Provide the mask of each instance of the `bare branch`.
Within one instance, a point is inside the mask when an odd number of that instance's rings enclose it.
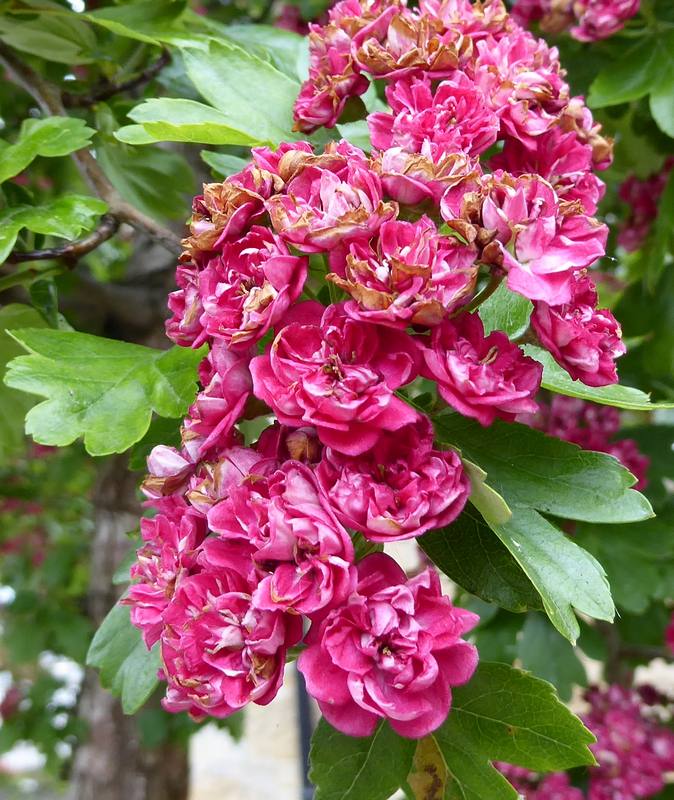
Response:
[[[101,219],[99,226],[89,234],[81,239],[57,247],[23,252],[19,251],[12,252],[4,262],[12,264],[55,259],[63,260],[69,268],[73,268],[79,259],[93,250],[112,237],[118,229],[120,224],[119,219],[107,213]]]
[[[180,240],[178,236],[122,199],[118,192],[112,185],[89,149],[82,149],[72,153],[72,157],[80,173],[95,194],[107,203],[109,213],[120,222],[125,222],[146,233],[172,253],[180,253]],[[13,77],[16,83],[24,88],[35,100],[44,114],[50,116],[67,116],[58,88],[46,81],[27,64],[17,57],[10,47],[0,41],[0,61]]]
[[[160,73],[162,69],[170,63],[171,57],[169,51],[164,49],[159,58],[136,76],[124,82],[117,84],[110,82],[103,85],[98,89],[89,94],[73,94],[65,91],[62,95],[62,100],[65,108],[88,108],[115,95],[135,90],[150,82]]]

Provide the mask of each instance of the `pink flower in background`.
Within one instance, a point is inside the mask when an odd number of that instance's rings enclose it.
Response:
[[[555,359],[573,378],[591,386],[603,386],[618,382],[615,360],[626,352],[619,325],[610,310],[597,310],[597,296],[595,287],[588,275],[574,276],[572,287],[572,299],[568,303],[550,306],[542,302],[535,303],[531,323],[540,341],[551,353]]]
[[[123,602],[131,606],[131,621],[141,632],[145,643],[149,650],[159,639],[164,626],[163,615],[181,581],[189,575],[199,571],[196,565],[196,553],[207,534],[205,519],[197,514],[189,512],[184,505],[175,507],[175,513],[170,516],[159,514],[151,519],[145,518],[141,519],[141,533],[144,544],[137,552],[137,560],[132,566],[130,572],[132,583]]]
[[[533,300],[541,300],[551,305],[559,305],[571,301],[574,284],[574,272],[589,266],[605,253],[607,227],[583,213],[580,204],[560,201],[551,185],[536,175],[512,176],[506,173],[498,172],[484,178],[479,192],[462,196],[447,192],[442,202],[443,217],[453,226],[455,220],[472,222],[483,229],[482,237],[492,237],[484,247],[481,261],[502,267],[508,274],[508,288]]]
[[[340,731],[353,736],[370,736],[381,718],[386,718],[396,732],[409,738],[422,738],[443,723],[451,707],[451,687],[469,681],[477,665],[477,649],[462,638],[479,620],[475,614],[452,606],[450,599],[442,595],[438,575],[430,569],[409,580],[393,559],[383,554],[373,554],[358,563],[358,586],[343,606],[330,612],[321,622],[315,622],[306,640],[309,647],[299,656],[298,667],[305,677],[308,692],[316,699],[325,718]]]
[[[374,445],[382,431],[395,431],[416,419],[417,413],[394,393],[396,389],[414,379],[418,371],[418,352],[414,341],[408,334],[349,319],[342,306],[331,306],[311,325],[294,323],[281,330],[267,354],[252,359],[251,366],[255,395],[271,407],[282,424],[298,427],[308,424],[315,428],[323,444],[351,455],[358,455]]]
[[[203,311],[199,320],[210,337],[221,340],[231,347],[246,347],[264,336],[269,329],[280,321],[290,306],[300,296],[307,274],[307,259],[291,255],[285,242],[266,227],[254,226],[248,233],[233,242],[224,243],[218,254],[207,262],[197,278]]]
[[[424,349],[425,366],[422,370],[423,376],[437,382],[438,392],[446,402],[462,414],[476,419],[484,426],[490,425],[497,417],[512,421],[520,413],[534,413],[537,407],[534,397],[540,386],[542,371],[541,365],[527,356],[501,332],[495,331],[485,336],[482,322],[477,314],[465,313],[454,319],[446,321],[432,331],[429,343]]]
[[[380,179],[370,168],[364,154],[356,148],[351,148],[351,152],[335,161],[334,168],[307,165],[287,185],[286,194],[273,196],[266,202],[273,227],[282,238],[308,253],[329,250],[339,243],[374,234],[383,222],[397,214],[396,204],[384,202]]]
[[[571,29],[571,34],[580,41],[591,42],[606,38],[623,28],[625,22],[636,14],[639,10],[641,0],[577,0],[574,4],[574,11],[580,23]]]
[[[295,615],[255,608],[251,601],[252,586],[248,583],[249,559],[231,547],[227,564],[184,579],[164,615],[165,626],[161,641],[161,650],[164,674],[168,684],[164,707],[173,712],[188,711],[195,719],[206,716],[227,717],[251,701],[264,706],[274,698],[282,682],[287,649],[302,637],[302,619]]]
[[[420,153],[424,142],[430,143],[432,155],[462,151],[474,157],[488,149],[496,140],[499,127],[498,117],[487,104],[484,94],[467,75],[458,71],[450,80],[442,81],[434,91],[430,79],[415,78],[390,84],[385,92],[393,113],[379,112],[368,115],[368,123],[373,146],[383,150],[393,147],[399,147],[411,153]]]
[[[221,542],[211,544],[226,553],[231,540],[250,544],[252,558],[259,568],[259,583],[252,594],[256,608],[290,610],[298,614],[312,614],[343,602],[353,588],[355,576],[352,566],[354,555],[350,537],[321,495],[313,472],[300,462],[288,461],[276,470],[274,463],[262,462],[251,469],[251,473],[237,486],[231,489],[227,499],[213,506],[208,515],[209,528],[220,536]],[[213,561],[206,552],[206,563]]]
[[[416,537],[431,529],[440,528],[452,522],[462,511],[470,492],[470,482],[464,471],[459,455],[454,450],[438,450],[433,448],[433,429],[427,417],[420,417],[418,422],[393,433],[383,435],[371,451],[358,457],[349,457],[327,448],[315,472],[324,494],[334,512],[345,525],[360,531],[369,539],[383,542]]]
[[[674,654],[674,614],[673,612],[669,624],[666,629],[665,634],[665,642],[673,656]]]
[[[506,777],[509,782],[525,800],[586,800],[582,790],[572,786],[568,775],[563,772],[554,773],[543,775],[521,767],[501,762],[496,762],[495,766]]]
[[[629,216],[622,224],[618,237],[618,243],[628,251],[632,252],[642,247],[650,232],[652,225],[658,214],[658,203],[668,181],[674,162],[674,158],[669,158],[665,162],[662,169],[642,181],[632,174],[620,185],[618,194],[620,198],[629,208]]]
[[[474,247],[463,245],[455,238],[439,236],[435,223],[425,216],[413,223],[396,220],[382,223],[377,240],[371,242],[359,241],[351,244],[345,258],[332,258],[331,263],[333,271],[327,278],[354,298],[357,304],[350,303],[344,308],[350,316],[372,322],[399,327],[410,325],[434,325],[439,323],[447,313],[464,304],[472,293],[477,273],[476,252]]]

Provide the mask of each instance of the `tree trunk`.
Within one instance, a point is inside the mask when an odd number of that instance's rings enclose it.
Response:
[[[97,672],[88,669],[80,699],[80,716],[87,727],[86,738],[76,752],[71,777],[69,800],[186,800],[188,791],[188,764],[186,748],[182,744],[168,743],[152,749],[142,748],[135,718],[123,714],[119,701],[100,686]],[[137,477],[128,471],[125,457],[116,456],[107,460],[103,465],[94,497],[95,513],[95,531],[92,542],[90,583],[87,601],[89,615],[97,628],[118,597],[119,591],[112,583],[114,572],[129,548],[127,533],[137,527],[140,510],[136,497]]]

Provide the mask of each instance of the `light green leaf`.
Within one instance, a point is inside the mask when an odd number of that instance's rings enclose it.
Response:
[[[593,108],[599,108],[616,105],[639,99],[649,93],[658,79],[659,47],[659,40],[648,37],[638,39],[636,44],[621,53],[620,58],[609,63],[597,76],[591,85],[587,104]]]
[[[663,132],[674,139],[674,32],[670,32],[662,38],[662,44],[658,49],[658,60],[657,79],[652,88],[650,99],[650,107],[654,120]]]
[[[207,53],[200,49],[186,48],[183,53],[187,73],[201,95],[225,117],[232,128],[246,133],[250,139],[275,144],[285,140],[298,138],[292,133],[293,121],[293,107],[299,91],[299,82],[293,80],[269,63],[235,45],[222,41],[211,41]]]
[[[33,403],[33,399],[23,393],[9,388],[4,383],[0,383],[0,407],[3,411],[0,415],[0,461],[19,452],[25,439],[23,421],[26,413]],[[6,331],[8,329],[27,326],[36,327],[46,327],[46,322],[36,310],[29,306],[16,303],[0,307],[0,375],[4,375],[6,364],[24,351]]]
[[[544,608],[551,621],[564,637],[575,644],[580,632],[578,623],[573,609],[597,619],[612,621],[615,615],[615,609],[604,569],[596,559],[568,538],[555,526],[531,508],[513,507],[513,518],[504,525],[490,525],[541,595]]]
[[[87,126],[82,119],[63,117],[50,117],[45,119],[27,119],[23,121],[17,140],[0,151],[0,183],[20,173],[37,157],[56,157],[63,156],[87,146],[95,131]]]
[[[402,784],[411,768],[417,742],[397,736],[385,722],[380,723],[373,736],[365,738],[349,737],[337,731],[322,719],[313,734],[310,754],[311,766],[309,777],[316,787],[315,800],[387,800]]]
[[[206,150],[202,150],[200,154],[203,161],[210,166],[215,173],[222,177],[228,177],[233,174],[242,170],[248,162],[244,159],[236,156]]]
[[[522,335],[527,329],[533,307],[531,301],[508,289],[505,283],[501,283],[494,293],[485,302],[480,305],[478,313],[484,325],[485,333],[488,334],[495,330],[504,331],[511,339]]]
[[[475,464],[466,459],[462,459],[463,464],[471,483],[470,502],[478,509],[485,520],[496,523],[506,523],[513,514],[504,499],[490,486],[486,483],[487,473]]]
[[[126,3],[120,6],[108,6],[82,15],[87,20],[110,31],[116,35],[155,45],[160,45],[164,35],[171,32],[186,6],[185,0],[164,0],[160,3],[153,0],[141,0],[141,2]]]
[[[502,761],[542,772],[561,770],[596,763],[588,747],[595,739],[578,718],[559,701],[552,685],[525,672],[503,664],[482,662],[471,680],[465,685],[453,689],[452,709],[446,722],[433,735],[450,768],[458,768],[465,784],[467,776],[480,774],[485,782],[491,774],[490,762]],[[495,797],[514,798],[516,794],[479,794],[474,788],[462,797],[478,800]],[[460,766],[463,758],[467,761],[465,767]],[[491,780],[496,786],[496,779],[492,775]]]
[[[8,386],[47,398],[28,412],[25,431],[42,444],[65,446],[83,436],[86,449],[92,456],[124,451],[142,438],[148,429],[153,411],[164,417],[178,418],[184,414],[196,394],[196,369],[202,354],[198,351],[177,347],[164,351],[76,332],[44,330],[13,330],[12,335],[31,354],[17,357],[10,363],[5,380]]]
[[[510,611],[521,612],[531,608],[541,608],[541,598],[525,573],[505,547],[493,533],[474,509],[467,507],[457,520],[443,529],[426,533],[417,540],[418,544],[440,570],[463,589],[490,603],[494,603]]]
[[[653,516],[652,508],[644,496],[630,488],[636,481],[612,456],[583,450],[575,445],[555,439],[524,425],[497,421],[488,429],[456,413],[433,417],[437,440],[456,448],[487,472],[491,486],[499,493],[515,513],[514,505],[528,506],[562,518],[599,522],[633,522]]]
[[[160,666],[159,648],[157,644],[150,652],[144,645],[139,631],[131,624],[128,607],[117,603],[106,616],[93,638],[86,659],[87,665],[99,669],[101,684],[121,699],[124,714],[132,714],[139,710],[158,685],[157,672]]]
[[[541,614],[529,613],[527,617],[517,644],[518,657],[523,668],[529,670],[539,677],[552,683],[556,688],[561,699],[566,702],[570,701],[573,687],[587,685],[587,677],[584,668],[570,643],[559,634]]]
[[[369,130],[366,120],[359,120],[351,122],[346,122],[338,125],[337,128],[341,137],[345,139],[350,143],[368,153],[371,151],[372,147]]]
[[[92,53],[96,46],[96,39],[90,29],[77,14],[63,10],[60,14],[45,13],[28,20],[4,14],[0,18],[0,39],[15,49],[55,62],[68,65],[76,65],[90,63],[95,60]]]
[[[245,50],[272,62],[276,67],[294,80],[298,80],[297,65],[300,52],[304,45],[305,38],[294,32],[263,24],[236,24],[238,25],[219,26],[222,34],[237,44]]]
[[[21,230],[25,228],[36,233],[68,239],[77,238],[82,232],[90,230],[94,227],[97,218],[107,210],[107,204],[96,198],[72,194],[64,196],[40,206],[30,206],[24,205],[12,207],[0,212],[0,264],[4,261],[12,251]]]
[[[674,403],[670,402],[656,403],[652,402],[649,395],[637,389],[617,384],[601,387],[590,387],[579,381],[572,379],[566,371],[559,366],[549,352],[539,347],[532,345],[524,345],[523,350],[531,357],[543,364],[544,368],[542,383],[543,388],[561,394],[582,399],[587,401],[634,411],[646,411],[658,408],[674,408]]]
[[[120,128],[115,134],[116,139],[129,144],[144,144],[163,141],[178,141],[217,145],[229,144],[248,147],[263,143],[263,139],[257,138],[249,133],[246,128],[237,128],[231,124],[230,118],[211,107],[192,100],[168,98],[147,100],[130,111],[128,117],[140,124]]]

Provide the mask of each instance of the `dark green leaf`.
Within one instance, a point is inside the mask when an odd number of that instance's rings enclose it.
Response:
[[[650,98],[650,108],[654,119],[660,129],[670,137],[674,138],[674,32],[670,32],[663,37],[663,43],[658,49],[657,81],[653,85]]]
[[[650,92],[658,78],[659,45],[651,36],[639,39],[636,43],[621,54],[619,60],[610,62],[597,76],[590,87],[588,102],[591,108],[600,108],[619,104],[639,99]]]
[[[16,141],[0,151],[0,183],[20,173],[37,157],[55,157],[64,156],[88,145],[95,130],[86,126],[84,120],[65,117],[50,117],[45,119],[28,119],[23,121]]]
[[[415,741],[400,737],[384,722],[380,723],[373,736],[365,738],[352,738],[337,731],[321,719],[312,738],[310,779],[316,786],[315,800],[387,800],[401,785],[410,771],[416,745]]]
[[[522,335],[527,329],[533,307],[531,301],[508,289],[505,283],[501,283],[497,290],[479,307],[479,315],[483,322],[486,335],[495,330],[504,331],[511,339]]]
[[[82,15],[89,21],[110,31],[119,36],[134,39],[142,42],[159,45],[166,34],[170,33],[173,29],[176,21],[184,11],[186,4],[185,0],[164,0],[158,3],[153,0],[141,0],[140,2],[126,3],[119,6],[107,6]]]
[[[184,414],[196,394],[196,369],[202,354],[198,351],[177,347],[164,351],[75,332],[52,330],[13,330],[13,337],[31,354],[15,358],[9,366],[6,378],[7,385],[48,399],[31,409],[26,418],[26,430],[39,443],[64,446],[83,436],[86,449],[93,456],[123,451],[142,438],[148,429],[153,411],[162,416],[175,418]]]
[[[133,714],[145,703],[158,684],[157,674],[160,664],[159,646],[155,646],[151,651],[147,650],[139,632],[130,622],[128,607],[118,603],[110,611],[93,637],[86,659],[87,665],[99,669],[101,684],[115,695],[120,697],[124,713]]]
[[[0,39],[15,49],[55,62],[68,65],[88,64],[94,61],[93,51],[96,46],[96,38],[86,24],[77,14],[65,10],[55,13],[43,13],[31,19],[20,18],[4,14],[0,17]]]
[[[487,472],[490,484],[505,500],[511,508],[515,505],[529,506],[565,519],[577,519],[595,522],[630,522],[650,518],[654,514],[646,498],[630,488],[635,480],[612,456],[582,450],[575,445],[560,441],[523,425],[498,421],[488,428],[457,414],[434,417],[436,437],[445,444],[454,445],[467,457]]]
[[[522,667],[532,672],[538,677],[545,679],[555,686],[561,699],[566,702],[571,700],[573,686],[585,686],[587,678],[585,671],[573,648],[549,623],[541,614],[531,613],[527,617],[518,644],[518,654]]]
[[[458,519],[445,529],[427,533],[417,540],[419,545],[439,568],[451,579],[464,589],[488,602],[492,602],[506,609],[517,612],[541,607],[541,599],[531,582],[505,547],[487,526],[482,518],[475,510],[467,507]]]
[[[550,353],[537,346],[525,345],[524,349],[527,354],[544,365],[542,386],[550,391],[600,404],[608,405],[624,409],[638,411],[646,411],[658,408],[674,408],[674,403],[669,402],[661,403],[653,403],[647,394],[637,389],[617,384],[601,387],[589,387],[579,381],[573,380],[566,371],[556,363]]]

